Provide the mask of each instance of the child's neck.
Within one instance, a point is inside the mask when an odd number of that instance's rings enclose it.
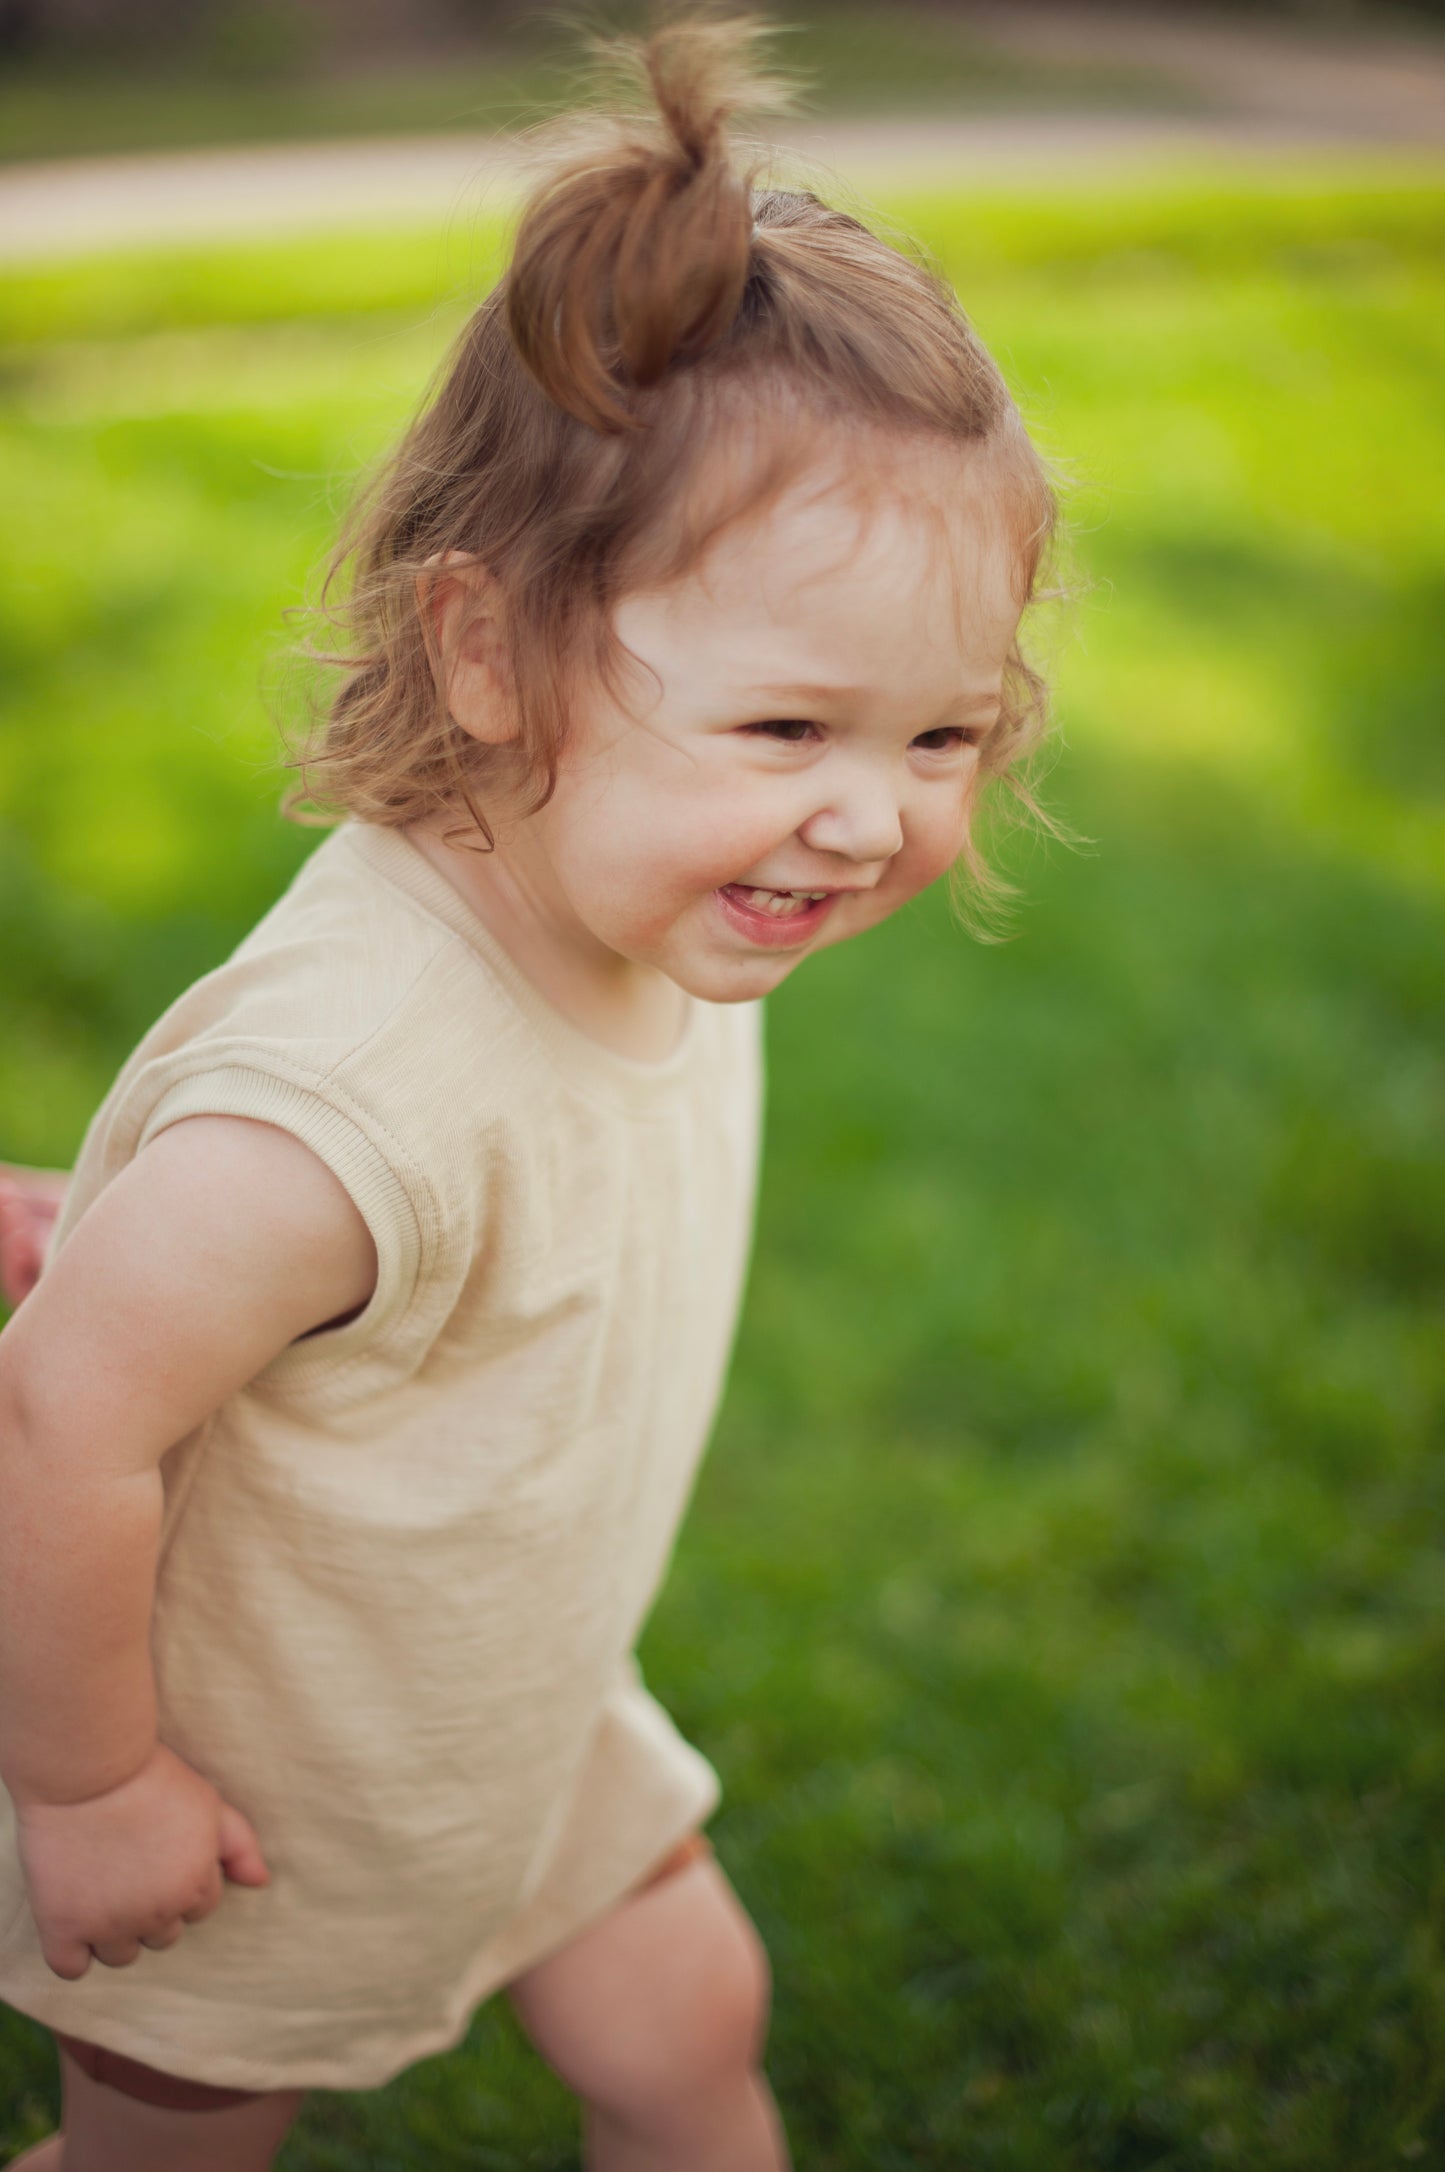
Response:
[[[470,907],[538,994],[574,1027],[604,1047],[637,1062],[660,1063],[675,1051],[686,1021],[687,999],[682,989],[658,969],[619,956],[582,931],[572,930],[524,865],[525,858],[499,837],[497,850],[489,853],[458,849],[443,843],[444,824],[416,824],[405,834]]]

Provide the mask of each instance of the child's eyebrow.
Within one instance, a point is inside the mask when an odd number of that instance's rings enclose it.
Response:
[[[744,697],[763,697],[810,702],[822,702],[842,696],[851,696],[868,690],[845,682],[795,682],[787,683],[771,681],[746,685],[739,690]],[[972,694],[960,694],[951,706],[960,710],[981,711],[996,707],[999,699],[998,689],[985,690]]]
[[[746,695],[768,696],[809,701],[830,699],[836,696],[855,693],[858,689],[845,682],[798,682],[788,683],[772,681],[746,685],[739,690]]]

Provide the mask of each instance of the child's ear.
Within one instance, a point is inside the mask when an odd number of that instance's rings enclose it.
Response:
[[[445,689],[449,711],[457,724],[480,742],[501,745],[518,737],[514,692],[508,667],[502,592],[496,577],[472,554],[454,549],[431,557],[415,585],[434,670]]]

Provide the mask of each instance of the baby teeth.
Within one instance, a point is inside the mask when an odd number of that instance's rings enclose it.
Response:
[[[799,908],[811,901],[817,901],[827,896],[828,892],[804,893],[753,889],[745,894],[748,902],[753,909],[765,912],[773,916],[780,916]]]

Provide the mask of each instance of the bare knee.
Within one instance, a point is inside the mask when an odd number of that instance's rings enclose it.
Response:
[[[734,2088],[760,2064],[768,2023],[771,1983],[766,1953],[754,1927],[717,1865],[694,1867],[623,1904],[575,1945],[512,1986],[512,1999],[523,2025],[560,2078],[587,2104],[630,2126],[652,2126],[673,2107]]]
[[[767,2030],[771,1985],[766,1953],[750,1920],[739,1910],[710,1947],[706,1964],[670,1997],[641,2005],[629,2027],[616,2033],[602,2084],[590,2100],[618,2117],[645,2122],[649,2114],[682,2101],[693,2101],[752,2072],[761,2062]]]

